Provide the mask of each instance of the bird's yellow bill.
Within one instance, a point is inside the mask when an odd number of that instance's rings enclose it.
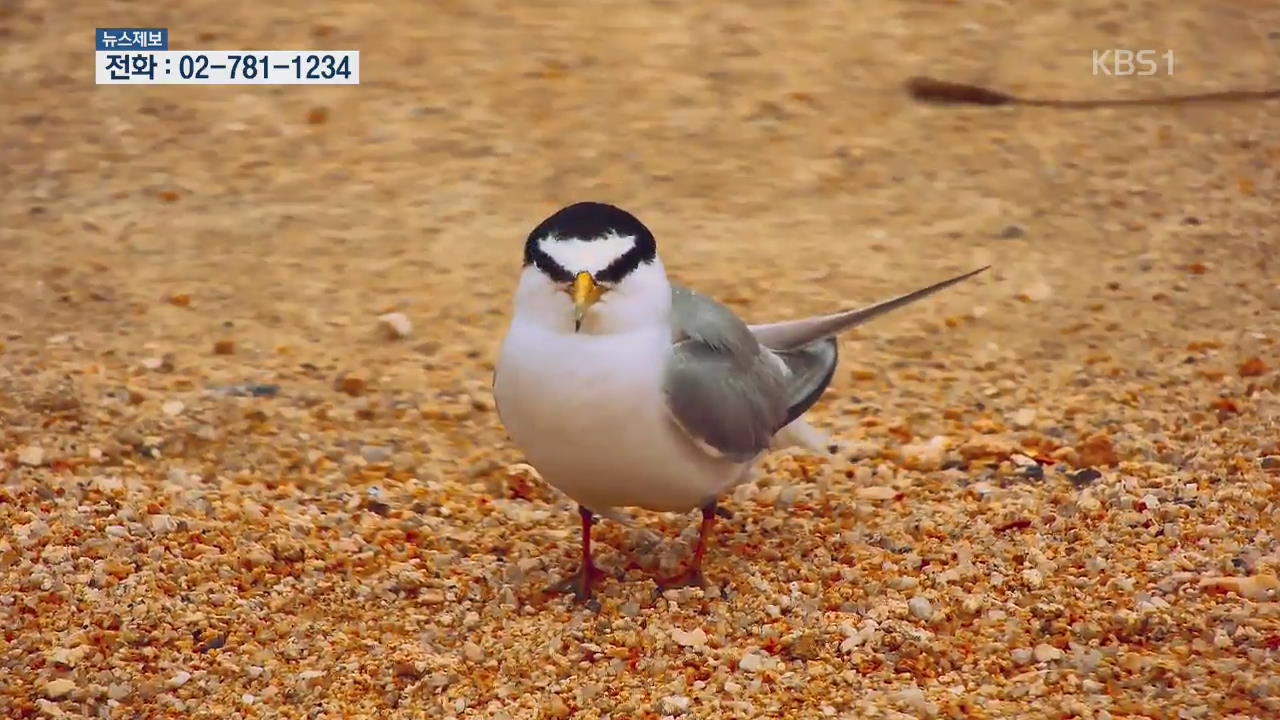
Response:
[[[579,272],[575,277],[572,285],[571,296],[574,305],[575,317],[575,333],[579,330],[588,309],[599,300],[603,290],[587,272]]]

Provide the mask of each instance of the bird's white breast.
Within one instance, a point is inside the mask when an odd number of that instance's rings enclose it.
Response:
[[[710,457],[692,444],[670,420],[662,388],[664,368],[670,349],[670,330],[664,325],[651,325],[621,333],[599,334],[562,333],[516,317],[504,341],[499,360],[494,391],[501,418],[513,440],[545,479],[577,502],[599,513],[618,507],[636,507],[664,511],[687,511],[711,500],[741,478],[743,466]]]

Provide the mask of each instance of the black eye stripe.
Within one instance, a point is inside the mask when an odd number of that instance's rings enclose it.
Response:
[[[637,245],[620,256],[599,272],[595,274],[595,279],[600,282],[615,283],[621,280],[634,270],[643,262],[650,262],[652,258],[645,260],[643,253]]]
[[[526,252],[525,265],[533,264],[553,281],[559,283],[572,283],[573,275],[540,248],[535,247],[532,252]]]

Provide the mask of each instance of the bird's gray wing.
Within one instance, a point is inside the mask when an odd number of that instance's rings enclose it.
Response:
[[[839,333],[922,299],[984,271],[990,266],[980,268],[909,293],[862,308],[797,320],[749,326],[749,330],[760,343],[776,352],[785,352],[805,347],[817,341],[829,338]]]
[[[673,286],[673,332],[671,353],[665,369],[664,388],[668,408],[676,424],[701,448],[711,454],[735,462],[747,462],[768,448],[775,433],[786,424],[789,408],[786,366],[759,343],[744,323],[727,308],[711,299],[682,287]]]
[[[834,337],[829,337],[792,350],[773,352],[785,365],[788,371],[786,378],[788,409],[785,425],[800,417],[818,400],[833,378],[838,359],[838,343]]]

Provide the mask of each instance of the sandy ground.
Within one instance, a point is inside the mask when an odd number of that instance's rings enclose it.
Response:
[[[1280,717],[1280,257],[1276,257],[1280,107],[1259,105],[1085,111],[925,108],[903,96],[900,81],[921,72],[1032,95],[1125,97],[1280,85],[1280,8],[1273,3],[797,2],[415,3],[183,2],[153,14],[127,2],[69,4],[0,2],[0,234],[0,717],[255,718],[1060,717],[1247,718]],[[656,598],[650,577],[686,555],[695,518],[643,515],[644,534],[605,522],[595,532],[600,563],[626,576],[603,584],[595,613],[540,590],[577,566],[574,508],[522,467],[495,414],[488,385],[527,231],[557,207],[584,198],[628,207],[654,230],[671,274],[760,321],[868,302],[990,261],[989,274],[844,338],[842,369],[811,417],[846,446],[837,461],[781,453],[766,461],[762,480],[730,497],[706,569],[715,587]],[[167,25],[176,49],[354,48],[362,51],[364,84],[351,88],[94,87],[89,56],[93,26]],[[1174,75],[1101,78],[1090,71],[1093,48],[1174,50]],[[409,338],[386,338],[375,318],[394,310],[413,321]]]

